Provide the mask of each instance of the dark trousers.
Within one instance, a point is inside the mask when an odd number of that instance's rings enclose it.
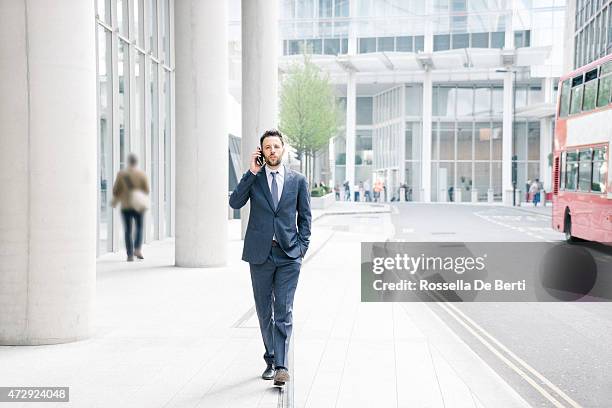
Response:
[[[134,249],[140,250],[142,244],[143,226],[143,214],[132,209],[123,209],[121,210],[124,228],[126,250],[128,256],[134,256]],[[135,223],[135,238],[132,238],[132,223]]]
[[[262,264],[250,264],[250,271],[257,315],[265,349],[264,360],[269,364],[273,364],[278,367],[288,367],[288,356],[289,344],[292,331],[292,307],[302,261],[302,257],[294,258],[289,258],[279,246],[273,246],[267,260]]]

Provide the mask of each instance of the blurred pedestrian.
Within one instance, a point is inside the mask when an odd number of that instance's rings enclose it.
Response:
[[[149,207],[149,184],[145,173],[138,168],[138,157],[134,154],[130,154],[127,159],[128,163],[127,169],[119,171],[113,186],[113,193],[112,206],[115,207],[119,202],[121,205],[121,211],[124,228],[127,257],[128,262],[134,261],[134,256],[140,259],[144,259],[142,252],[143,227],[144,213]],[[132,236],[134,226],[135,237]]]
[[[529,192],[532,197],[534,207],[538,207],[537,206],[540,200],[540,186],[539,179],[536,178],[532,183],[530,187]]]

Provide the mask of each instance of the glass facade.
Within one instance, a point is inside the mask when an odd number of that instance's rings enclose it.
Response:
[[[126,165],[126,158],[129,153],[135,153],[139,158],[139,165],[146,173],[150,181],[152,209],[145,216],[145,242],[171,235],[172,209],[171,201],[172,183],[173,125],[173,85],[174,69],[172,61],[171,33],[172,27],[170,19],[173,0],[96,0],[98,115],[98,176],[99,180],[98,203],[98,254],[123,248],[120,216],[110,206],[112,187],[116,173]]]
[[[612,52],[612,4],[606,0],[576,0],[575,28],[574,39],[574,67],[577,68],[591,62]]]

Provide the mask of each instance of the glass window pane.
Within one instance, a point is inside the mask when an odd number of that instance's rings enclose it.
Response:
[[[415,46],[415,52],[420,52],[424,51],[424,36],[415,36],[415,43],[414,48]]]
[[[597,101],[597,107],[605,106],[609,103],[610,99],[610,91],[612,88],[612,76],[611,75],[604,77],[599,80],[599,87]]]
[[[527,87],[525,86],[517,86],[515,90],[515,108],[519,109],[520,108],[527,106]]]
[[[471,122],[460,122],[457,126],[457,160],[473,160],[472,147],[472,135],[473,131]]]
[[[489,46],[489,33],[472,33],[471,36],[471,47],[474,48],[488,48]]]
[[[378,41],[378,46],[377,50],[378,52],[387,51],[394,51],[394,37],[380,37],[376,40]]]
[[[340,41],[339,39],[324,39],[324,53],[327,55],[336,55],[339,53]]]
[[[110,13],[111,9],[111,3],[110,5],[111,0],[97,0],[97,14],[99,19],[106,22],[106,23],[111,23]]]
[[[128,7],[128,0],[117,0],[116,6],[117,10],[116,9],[117,17],[117,22],[119,29],[119,33],[124,36],[128,37],[128,22],[129,18]]]
[[[481,115],[489,115],[491,112],[490,98],[491,92],[491,88],[487,87],[483,88],[475,88],[474,109],[474,116]]]
[[[570,95],[570,80],[568,79],[563,82],[562,87],[561,99],[560,114],[561,117],[565,117],[569,113]]]
[[[487,201],[488,197],[488,190],[490,186],[490,163],[478,163],[478,162],[474,164],[474,177],[475,177],[473,190],[474,188],[478,195],[478,201],[482,202]]]
[[[306,40],[306,53],[309,54],[314,54],[318,55],[322,54],[322,40],[320,39],[308,39],[310,40]]]
[[[434,40],[433,49],[434,51],[449,50],[450,48],[450,35],[448,34],[443,34],[441,35],[434,35]]]
[[[495,114],[502,114],[503,112],[503,88],[499,87],[493,87],[492,90],[492,113]]]
[[[144,27],[143,0],[133,0],[133,27],[131,35],[136,40],[136,44],[140,47],[143,47],[144,37]]]
[[[144,111],[145,101],[145,80],[144,75],[145,57],[142,53],[137,53],[134,68],[134,77],[135,81],[134,86],[134,109],[133,113],[134,117],[134,125],[132,130],[133,134],[132,140],[134,141],[131,151],[138,155],[142,164],[144,165],[145,151]]]
[[[528,154],[528,160],[540,160],[540,122],[530,122],[528,125],[528,138],[527,142]]]
[[[433,115],[438,116],[449,116],[454,117],[455,103],[456,92],[456,88],[452,87],[438,87],[434,89],[438,91],[433,94]]]
[[[578,189],[581,191],[589,192],[591,185],[591,174],[592,164],[591,160],[592,152],[589,150],[584,150],[579,152],[579,169],[578,178],[579,176],[578,185]]]
[[[150,180],[151,192],[150,196],[151,200],[150,216],[149,231],[148,237],[152,239],[159,239],[159,216],[158,218],[159,198],[159,108],[158,63],[150,62],[150,81],[149,85],[151,106],[150,129],[150,149],[148,153],[150,156]]]
[[[373,98],[371,97],[356,97],[356,125],[367,125],[372,124],[372,120],[373,104],[372,106]]]
[[[440,162],[439,167],[437,172],[438,184],[438,197],[442,194],[446,194],[446,200],[453,202],[455,201],[454,186],[454,162]]]
[[[156,57],[158,53],[157,28],[158,30],[157,17],[157,0],[148,0],[147,6],[148,22],[150,31],[149,32],[149,47]]]
[[[319,0],[319,17],[332,17],[333,9],[333,0]]]
[[[109,205],[111,198],[111,190],[114,176],[113,172],[112,155],[112,76],[111,53],[111,33],[99,25],[98,30],[98,75],[97,79],[98,93],[98,141],[99,195],[99,220],[98,228],[99,252],[104,253],[112,250],[112,211]]]
[[[170,65],[170,30],[169,7],[168,0],[159,0],[161,3],[161,42],[162,40],[161,58],[165,63],[166,65]]]
[[[300,18],[313,18],[314,14],[314,4],[313,0],[302,0],[297,2],[297,17]]]
[[[503,128],[502,123],[494,123],[492,127],[492,160],[502,160],[502,156],[503,134]]]
[[[406,115],[420,116],[422,112],[422,87],[415,85],[411,86],[406,86]]]
[[[454,123],[441,123],[441,126],[439,134],[439,140],[440,160],[455,160],[455,136]]]
[[[572,114],[579,113],[581,108],[582,100],[583,87],[582,86],[578,86],[578,87],[572,89],[571,104],[571,108],[570,113]]]
[[[517,160],[522,161],[527,160],[527,134],[526,136],[527,128],[526,130],[527,124],[523,122],[519,122],[514,124],[513,135],[513,155],[517,155]]]
[[[359,53],[369,53],[376,52],[376,38],[359,38]]]
[[[491,43],[490,47],[493,48],[504,48],[505,44],[505,33],[503,32],[492,32],[491,35]]]
[[[296,55],[301,54],[304,47],[303,44],[303,40],[289,40],[288,43],[288,51],[289,55]]]
[[[483,123],[476,123],[475,128],[474,140],[475,146],[475,160],[490,160],[490,153],[492,134],[492,128],[488,122]]]
[[[566,156],[566,186],[565,184],[566,189],[571,191],[576,190],[577,186],[578,178],[578,157],[577,153],[573,152],[568,152]]]
[[[457,116],[471,116],[473,113],[473,88],[466,88],[459,87],[457,90]]]
[[[402,37],[396,37],[396,51],[401,52],[412,52],[413,50],[413,37],[409,36],[406,36]]]
[[[129,45],[122,40],[119,40],[118,55],[118,75],[119,85],[118,108],[119,132],[120,154],[120,168],[125,168],[127,156],[129,149],[129,137],[128,133],[129,125],[129,77]]]
[[[473,184],[472,173],[472,162],[458,162],[456,166],[457,168],[457,188],[462,190],[461,202],[471,202],[471,192]]]
[[[452,47],[453,49],[457,49],[468,48],[469,46],[469,34],[453,34],[452,37]]]
[[[349,0],[335,0],[335,17],[348,17],[349,15]]]
[[[596,79],[588,82],[584,85],[583,109],[585,111],[592,110],[595,106],[595,102],[597,94],[597,86],[598,82]]]

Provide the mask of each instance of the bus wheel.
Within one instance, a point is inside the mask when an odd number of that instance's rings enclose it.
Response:
[[[571,215],[567,211],[565,218],[564,227],[565,240],[569,243],[573,243],[577,241],[575,237],[572,234]]]

